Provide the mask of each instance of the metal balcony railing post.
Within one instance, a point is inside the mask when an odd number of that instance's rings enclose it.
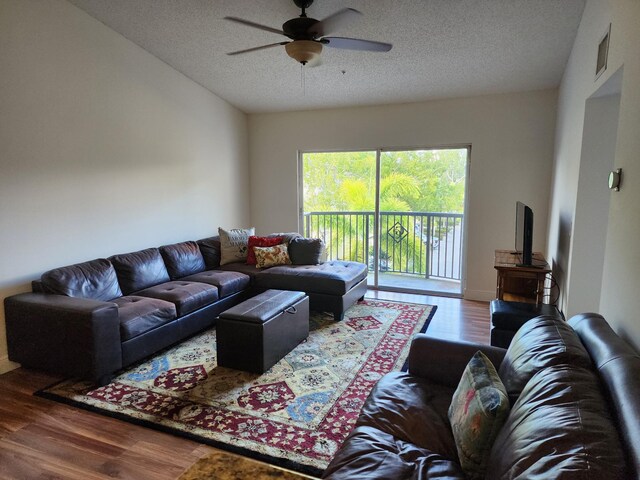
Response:
[[[430,278],[431,259],[433,246],[432,233],[432,216],[427,214],[427,246],[426,251],[425,274],[425,278],[428,279]]]

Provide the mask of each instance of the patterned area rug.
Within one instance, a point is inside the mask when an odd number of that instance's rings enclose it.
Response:
[[[366,397],[378,379],[387,372],[403,368],[413,335],[426,329],[435,311],[435,306],[372,300],[365,300],[350,308],[341,322],[335,323],[332,315],[311,312],[309,337],[266,373],[258,375],[216,366],[216,337],[215,328],[197,335],[120,374],[108,385],[100,388],[75,380],[67,380],[38,392],[39,395],[166,431],[300,472],[318,475],[325,469],[340,444],[351,431]]]

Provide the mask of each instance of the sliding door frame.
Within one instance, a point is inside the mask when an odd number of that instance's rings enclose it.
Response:
[[[450,144],[426,147],[422,146],[406,147],[380,147],[369,149],[342,149],[298,150],[297,155],[298,189],[298,232],[304,235],[304,187],[303,183],[304,155],[316,153],[333,153],[368,152],[375,153],[375,184],[374,229],[373,248],[374,252],[373,261],[375,266],[373,270],[374,285],[367,285],[371,289],[404,293],[427,294],[433,294],[462,298],[464,294],[466,283],[466,276],[468,207],[469,197],[468,193],[471,168],[471,160],[472,146],[470,142],[463,144]],[[423,290],[417,290],[387,286],[379,287],[379,248],[380,196],[381,156],[383,152],[447,150],[460,150],[467,149],[465,172],[465,184],[462,229],[463,235],[462,242],[460,290],[459,294],[453,294]]]

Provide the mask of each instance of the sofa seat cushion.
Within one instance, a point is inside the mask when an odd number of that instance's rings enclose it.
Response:
[[[74,297],[105,301],[109,301],[122,295],[115,269],[108,259],[97,259],[90,261],[58,268],[45,272],[41,277],[42,286],[45,292]]]
[[[164,300],[174,304],[176,308],[177,314],[180,317],[199,309],[214,302],[219,299],[217,287],[197,282],[189,282],[180,280],[168,282],[158,285],[136,292],[136,295]]]
[[[616,426],[616,422],[610,412],[609,403],[601,391],[600,382],[593,370],[569,365],[556,365],[537,372],[527,384],[512,409],[492,448],[486,477],[495,480],[507,479],[511,480],[540,478],[592,480],[632,478],[627,470],[625,455]]]
[[[310,293],[317,293],[335,295],[343,295],[367,276],[367,266],[361,263],[342,261],[329,261],[318,265],[284,265],[272,267],[261,272],[256,278],[257,287],[287,290],[298,290]]]
[[[145,250],[124,254],[115,255],[109,258],[115,268],[118,278],[118,280],[125,295],[148,287],[166,282],[170,280],[169,275],[162,258],[160,252],[157,248],[150,248]]]
[[[544,315],[532,319],[524,324],[516,333],[507,351],[498,371],[500,377],[508,393],[511,403],[515,402],[523,388],[535,373],[549,366],[563,364],[570,364],[589,368],[592,363],[590,357],[576,333],[565,321],[557,317]]]
[[[145,333],[171,321],[177,317],[176,309],[174,304],[167,301],[139,296],[125,296],[113,300],[118,306],[118,312],[120,323],[120,332],[122,341],[126,341]]]
[[[357,426],[346,440],[323,474],[323,479],[340,480],[362,479],[373,480],[416,480],[420,479],[459,480],[465,479],[464,474],[455,460],[437,452],[433,452],[397,438],[387,432],[366,426]],[[418,423],[420,419],[413,420]]]
[[[259,274],[263,271],[254,265],[249,265],[245,263],[236,263],[238,262],[219,266],[217,270],[232,272],[237,272],[242,273],[249,276],[251,282],[253,282],[257,276]]]
[[[369,426],[388,433],[394,437],[403,441],[457,460],[457,451],[448,416],[448,411],[454,392],[454,388],[442,386],[406,372],[391,372],[382,377],[373,388],[362,409],[357,422],[358,426]]]
[[[218,290],[219,297],[223,298],[242,291],[249,287],[250,277],[242,273],[230,271],[209,270],[182,278],[183,281],[197,282],[215,286]]]

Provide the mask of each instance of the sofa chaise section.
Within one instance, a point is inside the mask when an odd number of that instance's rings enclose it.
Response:
[[[272,267],[261,272],[256,277],[255,283],[257,287],[263,289],[300,290],[305,292],[310,298],[310,309],[333,312],[335,321],[342,320],[345,310],[365,295],[367,288],[367,265],[358,262],[336,261],[328,261],[317,265],[286,265]]]
[[[308,264],[300,264],[280,265],[262,269],[240,262],[228,263],[220,266],[220,240],[218,235],[197,241],[207,263],[207,268],[246,275],[250,277],[252,290],[257,293],[270,289],[297,291],[304,291],[309,297],[311,310],[333,313],[335,321],[343,320],[345,311],[359,300],[363,299],[367,289],[367,265],[359,262],[334,260]],[[286,241],[291,242],[289,250],[298,241],[308,240],[296,233],[273,233],[269,237],[281,237]],[[202,281],[201,276],[187,278]],[[308,259],[315,255],[307,255]]]

